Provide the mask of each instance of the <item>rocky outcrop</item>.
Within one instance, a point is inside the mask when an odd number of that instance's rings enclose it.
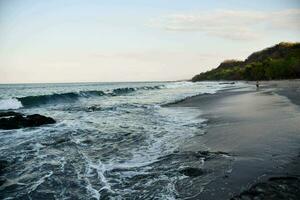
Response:
[[[14,112],[3,112],[1,113],[0,114],[0,129],[4,129],[7,130],[12,129],[16,129],[30,127],[35,127],[40,126],[46,124],[52,124],[56,122],[53,118],[37,114],[29,115],[26,116],[20,113]]]

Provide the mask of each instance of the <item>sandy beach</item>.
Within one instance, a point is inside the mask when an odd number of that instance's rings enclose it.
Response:
[[[207,131],[205,135],[199,136],[193,143],[185,144],[182,150],[189,151],[199,151],[203,150],[203,144],[209,151],[216,152],[220,151],[228,153],[232,158],[232,167],[231,171],[225,170],[217,175],[217,178],[208,183],[202,193],[201,193],[193,199],[255,199],[300,199],[299,189],[300,131],[300,80],[294,80],[292,81],[279,81],[261,82],[258,91],[255,87],[254,83],[249,83],[254,86],[248,90],[227,90],[219,92],[215,94],[197,96],[175,104],[169,105],[171,107],[186,107],[199,108],[199,116],[208,119]]]

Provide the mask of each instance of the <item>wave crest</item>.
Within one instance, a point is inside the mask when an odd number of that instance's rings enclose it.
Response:
[[[82,91],[76,92],[60,93],[56,93],[44,95],[28,96],[15,98],[14,106],[10,106],[12,108],[5,108],[9,106],[6,106],[2,109],[17,109],[24,106],[25,107],[30,107],[53,103],[57,104],[60,103],[73,103],[77,101],[81,98],[97,97],[102,96],[114,96],[125,95],[133,92],[139,90],[149,90],[160,89],[164,87],[162,86],[145,86],[143,87],[139,87],[133,88],[129,87],[123,88],[117,88],[110,90],[105,91],[99,90]],[[1,102],[0,104],[0,109],[1,107]]]
[[[79,94],[73,93],[65,93],[59,94],[53,93],[55,94],[43,95],[33,96],[29,96],[17,98],[22,104],[25,107],[29,107],[44,104],[53,103],[51,102],[59,103],[74,102],[78,100],[79,96]]]

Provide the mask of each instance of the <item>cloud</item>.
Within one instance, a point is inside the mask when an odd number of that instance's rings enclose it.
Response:
[[[300,9],[288,9],[290,10],[274,11],[243,11],[223,10],[219,10],[211,12],[201,12],[190,14],[174,14],[150,20],[150,26],[158,27],[168,31],[185,32],[200,32],[210,36],[218,37],[235,40],[250,40],[259,38],[263,36],[265,32],[271,29],[273,31],[300,31]]]

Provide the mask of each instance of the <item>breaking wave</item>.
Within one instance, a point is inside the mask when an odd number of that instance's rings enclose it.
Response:
[[[185,81],[181,82],[172,82],[164,84],[152,86],[132,87],[115,88],[108,90],[91,90],[74,92],[58,93],[47,94],[37,95],[31,96],[17,97],[6,99],[0,99],[0,110],[18,109],[23,107],[27,108],[32,107],[48,104],[73,103],[77,101],[81,98],[85,98],[105,96],[114,96],[129,95],[129,94],[139,90],[154,90],[165,89],[182,88],[192,86],[196,83]],[[179,99],[174,102],[163,103],[162,105],[174,104],[186,99],[187,98],[191,98],[189,94],[188,97],[184,97]]]
[[[53,104],[64,103],[72,103],[77,101],[81,98],[97,97],[102,96],[114,96],[125,95],[134,92],[138,90],[149,90],[160,89],[164,87],[165,86],[159,85],[161,86],[148,86],[132,88],[130,87],[122,88],[118,88],[110,90],[104,91],[99,90],[83,91],[75,92],[61,93],[57,93],[42,95],[30,96],[11,98],[13,99],[6,99],[0,100],[0,110],[18,109],[24,107],[32,107],[46,104],[55,103]]]

